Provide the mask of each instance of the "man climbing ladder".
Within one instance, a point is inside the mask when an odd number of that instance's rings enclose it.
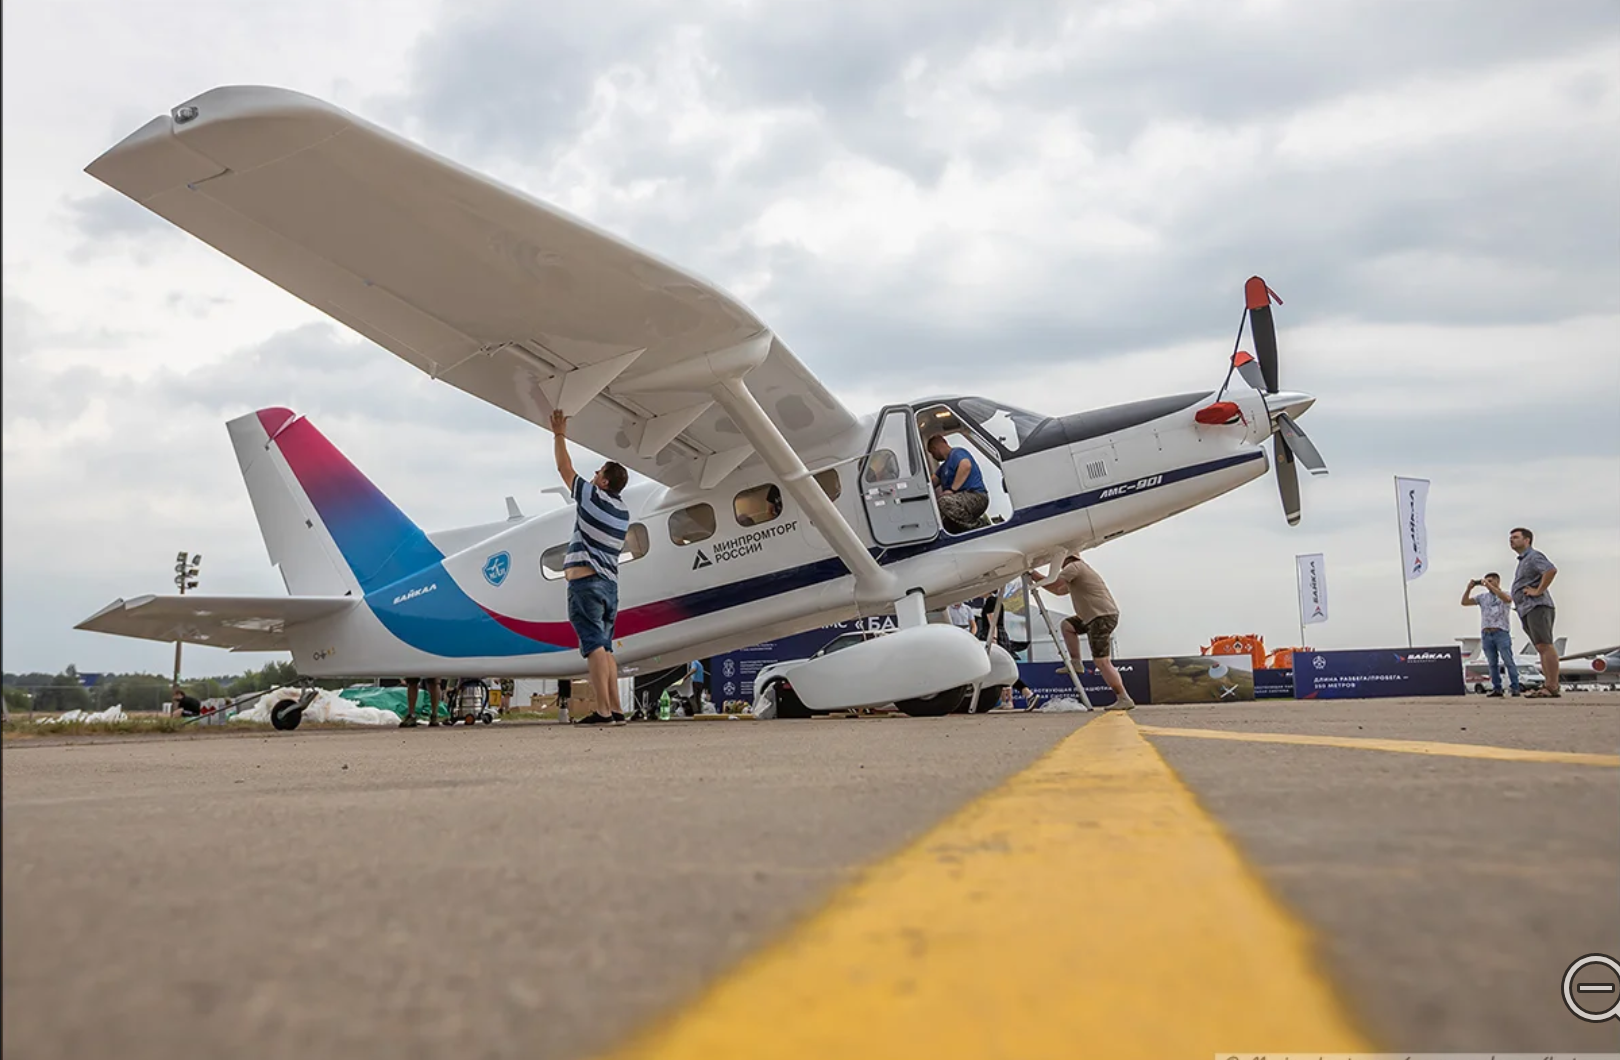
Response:
[[[1130,710],[1135,707],[1134,701],[1125,690],[1121,676],[1111,660],[1112,635],[1119,622],[1119,608],[1100,575],[1076,554],[1069,554],[1060,567],[1043,579],[1033,571],[1029,573],[1039,586],[1055,594],[1070,596],[1076,613],[1062,623],[1063,640],[1071,659],[1079,655],[1079,633],[1087,634],[1093,659],[1106,684],[1115,694],[1117,700],[1106,709]]]

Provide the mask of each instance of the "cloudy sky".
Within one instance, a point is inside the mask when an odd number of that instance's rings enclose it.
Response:
[[[1431,477],[1432,573],[1410,586],[1417,641],[1439,645],[1478,629],[1457,598],[1470,575],[1511,568],[1507,529],[1527,523],[1562,571],[1554,593],[1571,649],[1620,643],[1620,6],[1596,2],[988,3],[963,0],[458,3],[342,0],[144,5],[65,0],[4,6],[4,669],[167,670],[170,648],[70,629],[116,596],[167,591],[177,549],[202,552],[205,591],[279,594],[222,424],[251,408],[283,403],[306,413],[420,524],[433,529],[500,518],[507,493],[533,512],[550,504],[549,435],[427,378],[83,174],[84,164],[151,117],[217,84],[266,83],[313,93],[563,207],[717,281],[749,303],[852,406],[957,389],[1057,414],[1220,383],[1249,274],[1262,274],[1286,302],[1278,311],[1284,385],[1320,395],[1304,422],[1333,473],[1304,483],[1304,523],[1288,529],[1270,478],[1093,553],[1126,612],[1118,637],[1125,654],[1187,652],[1217,633],[1260,632],[1275,646],[1297,640],[1293,555],[1326,553],[1332,621],[1311,631],[1317,647],[1383,646],[1405,642],[1392,476]],[[187,674],[233,672],[266,658],[189,648]]]

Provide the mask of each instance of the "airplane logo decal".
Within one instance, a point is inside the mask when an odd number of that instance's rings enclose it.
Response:
[[[706,557],[701,549],[697,549],[692,566],[692,570],[697,570],[712,566],[712,561]]]
[[[485,579],[493,586],[499,587],[505,580],[510,570],[510,556],[508,552],[504,551],[492,555],[487,559],[482,569]]]

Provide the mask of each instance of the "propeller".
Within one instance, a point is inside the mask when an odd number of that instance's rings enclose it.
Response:
[[[1274,322],[1271,314],[1270,301],[1276,296],[1259,276],[1253,276],[1245,284],[1245,300],[1257,357],[1264,382],[1264,393],[1277,393],[1279,384],[1278,367],[1278,355]]]
[[[1252,388],[1261,393],[1271,421],[1274,461],[1279,491],[1286,519],[1290,526],[1299,525],[1301,514],[1298,464],[1303,463],[1313,475],[1327,474],[1327,467],[1318,450],[1287,410],[1290,405],[1310,404],[1306,395],[1286,395],[1279,392],[1278,351],[1270,302],[1282,303],[1259,276],[1253,276],[1245,284],[1246,316],[1250,325],[1255,355],[1239,349],[1233,356],[1232,367]],[[1272,398],[1279,398],[1274,409]]]

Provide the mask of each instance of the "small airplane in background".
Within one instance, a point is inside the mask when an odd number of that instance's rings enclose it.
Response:
[[[1588,684],[1598,687],[1620,688],[1620,646],[1564,656],[1568,638],[1560,637],[1554,640],[1554,648],[1560,655],[1560,684]],[[1465,684],[1478,694],[1490,689],[1490,665],[1482,647],[1482,638],[1475,636],[1457,638],[1462,645]],[[1520,675],[1521,687],[1536,687],[1545,683],[1538,654],[1532,644],[1526,642],[1513,658]],[[1507,677],[1504,664],[1503,681],[1506,688]]]
[[[1612,687],[1620,687],[1620,645],[1569,655],[1563,655],[1565,640],[1561,637],[1554,644],[1560,654],[1560,683],[1590,683]],[[1522,650],[1526,652],[1533,652],[1533,646],[1527,643]]]
[[[310,96],[270,87],[212,89],[146,124],[87,166],[87,172],[429,375],[544,428],[560,408],[573,440],[647,478],[623,491],[633,521],[622,558],[616,653],[626,677],[861,616],[896,615],[898,630],[810,660],[795,670],[794,690],[813,711],[887,704],[920,716],[953,713],[1018,677],[1012,656],[926,614],[997,589],[1034,567],[1136,531],[1238,488],[1274,467],[1288,524],[1301,518],[1297,462],[1322,475],[1327,466],[1295,421],[1316,398],[1280,389],[1271,291],[1258,276],[1245,283],[1245,319],[1255,347],[1224,360],[1221,386],[1073,414],[1045,415],[969,394],[898,400],[867,416],[850,412],[756,315],[716,286],[590,225]],[[115,601],[77,629],[254,651],[288,650],[305,677],[400,675],[579,677],[586,669],[566,613],[563,561],[575,514],[568,509],[434,534],[423,532],[298,412],[272,405],[226,424],[268,549],[288,589],[288,597],[147,596]],[[937,434],[968,450],[990,487],[991,509],[973,525],[946,527],[936,500],[924,441]]]

